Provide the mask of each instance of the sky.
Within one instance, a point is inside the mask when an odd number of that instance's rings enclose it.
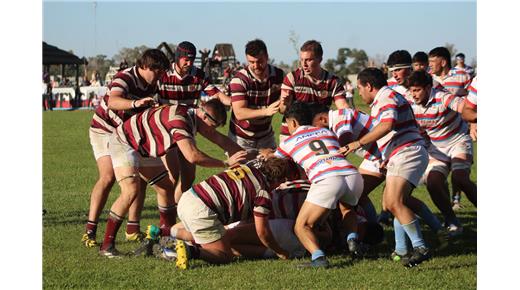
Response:
[[[198,2],[194,3],[165,1],[160,2],[122,1],[115,2],[99,1],[80,2],[76,1],[61,2],[43,1],[43,41],[66,50],[71,50],[80,57],[88,57],[103,54],[111,57],[124,47],[134,47],[142,45],[157,47],[161,42],[176,43],[186,40],[193,42],[198,49],[207,48],[212,49],[216,43],[232,43],[238,59],[244,61],[244,46],[250,39],[259,38],[266,42],[271,60],[290,63],[297,58],[297,52],[289,40],[291,33],[298,37],[298,49],[306,40],[313,39],[321,41],[324,51],[324,59],[335,58],[339,47],[364,49],[369,57],[384,61],[393,50],[406,49],[412,54],[421,50],[427,52],[437,46],[443,46],[447,43],[454,44],[457,51],[465,53],[468,64],[477,57],[476,42],[477,29],[475,1],[454,2],[442,1],[433,2],[419,1],[395,2],[391,1],[365,2],[287,2],[283,3],[263,2]]]

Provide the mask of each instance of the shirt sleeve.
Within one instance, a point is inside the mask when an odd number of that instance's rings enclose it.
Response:
[[[253,212],[255,216],[268,216],[271,211],[272,207],[272,202],[269,194],[265,189],[261,189],[256,192],[254,203]]]

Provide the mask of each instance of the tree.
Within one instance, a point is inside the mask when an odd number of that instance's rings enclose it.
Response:
[[[296,56],[299,57],[299,38],[300,38],[298,34],[293,30],[291,30],[289,34],[289,41],[292,45],[294,50],[295,50]]]
[[[124,58],[130,66],[136,65],[135,64],[137,60],[149,47],[142,45],[137,47],[131,48],[127,48],[125,47],[120,50],[113,58],[114,62],[118,64],[123,61]]]
[[[329,59],[325,62],[324,67],[327,70],[341,77],[345,77],[349,74],[357,74],[366,67],[368,61],[368,57],[365,51],[361,49],[339,48],[338,53],[336,59]]]
[[[115,66],[115,63],[113,59],[108,59],[106,55],[96,55],[98,56],[88,58],[87,74],[86,78],[90,80],[93,72],[96,71],[98,72],[100,76],[102,81],[104,81],[104,78],[106,74],[109,70],[110,66]]]

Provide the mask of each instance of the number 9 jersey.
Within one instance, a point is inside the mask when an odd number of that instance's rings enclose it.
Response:
[[[304,169],[310,181],[313,183],[331,176],[341,176],[354,174],[358,173],[356,168],[346,160],[344,156],[338,152],[340,146],[335,134],[328,129],[309,126],[300,126],[293,134],[282,142],[275,152],[276,156],[282,158],[291,158]]]

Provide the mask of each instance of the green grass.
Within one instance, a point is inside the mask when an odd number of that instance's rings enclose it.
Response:
[[[69,112],[43,112],[43,206],[48,212],[43,217],[43,287],[47,289],[75,288],[80,289],[117,289],[232,288],[237,289],[260,288],[276,289],[283,288],[312,289],[319,288],[352,289],[395,289],[399,288],[420,289],[475,289],[477,281],[477,226],[476,209],[463,197],[463,209],[458,214],[464,226],[464,234],[458,243],[446,250],[435,254],[432,260],[414,269],[408,269],[387,259],[393,244],[393,234],[390,228],[385,229],[386,241],[376,249],[377,255],[370,259],[355,261],[348,257],[339,255],[329,257],[334,268],[325,270],[299,270],[294,267],[300,261],[239,261],[223,266],[211,266],[201,261],[195,261],[193,268],[188,271],[177,271],[174,264],[151,258],[129,258],[115,261],[99,257],[96,249],[85,249],[80,242],[87,216],[90,192],[97,178],[97,170],[89,142],[88,129],[93,112],[89,111]],[[142,231],[147,224],[158,222],[155,194],[148,190],[141,223]],[[198,136],[198,145],[212,156],[223,157],[223,152]],[[425,188],[421,186],[413,194],[426,202],[435,213],[439,214],[429,198]],[[137,245],[123,242],[124,224],[118,235],[118,249],[128,252]],[[198,167],[197,172],[197,181],[203,180],[219,170]],[[98,242],[103,237],[107,213],[105,209],[98,228]],[[379,211],[382,186],[370,194]],[[107,209],[119,193],[119,187],[115,186],[109,198]],[[422,228],[427,241],[432,241],[432,234],[426,226]],[[472,171],[472,179],[476,180],[476,161]],[[274,124],[279,124],[281,118],[277,115]],[[352,162],[357,165],[361,160],[356,159]]]

